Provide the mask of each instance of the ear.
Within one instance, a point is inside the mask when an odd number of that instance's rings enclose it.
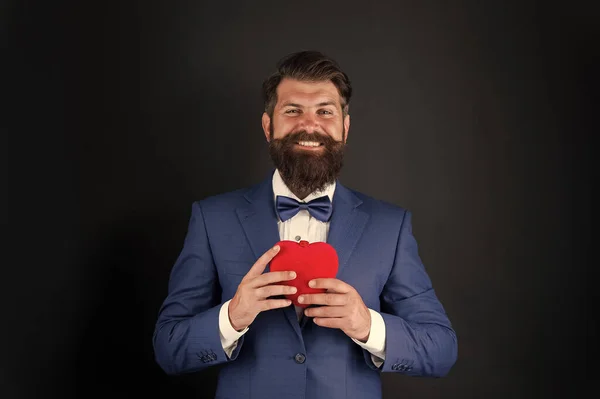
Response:
[[[267,142],[271,141],[270,140],[270,133],[271,119],[265,111],[262,116],[262,126]]]
[[[344,123],[344,128],[346,133],[346,137],[345,140],[347,141],[349,133],[350,123],[350,116],[348,113],[344,118],[343,125]]]

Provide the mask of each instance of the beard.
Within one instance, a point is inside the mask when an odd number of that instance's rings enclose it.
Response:
[[[326,185],[333,183],[338,177],[342,168],[345,145],[344,141],[338,142],[328,135],[317,133],[309,133],[302,131],[291,133],[280,139],[273,139],[273,128],[271,123],[271,139],[269,143],[269,153],[274,164],[288,188],[301,199],[316,191],[322,191]],[[323,150],[315,151],[304,150],[295,148],[296,143],[301,141],[319,141]]]

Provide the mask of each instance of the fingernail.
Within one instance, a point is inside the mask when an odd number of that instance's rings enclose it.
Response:
[[[291,290],[292,295],[294,292],[295,294],[297,290],[296,287],[291,287],[290,292]]]
[[[309,282],[309,287],[314,288],[315,284],[316,283],[312,280],[310,281]]]
[[[305,297],[302,296],[298,297],[298,301],[299,303],[303,303],[304,302],[304,298]]]
[[[290,278],[296,278],[296,273],[295,272],[291,272],[290,274]]]
[[[273,250],[276,252],[278,252],[280,249],[281,248],[277,245],[273,247]]]

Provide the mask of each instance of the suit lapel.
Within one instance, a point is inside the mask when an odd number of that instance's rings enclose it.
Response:
[[[327,242],[337,250],[339,264],[338,271],[338,276],[340,275],[343,268],[347,263],[357,243],[361,236],[369,218],[369,214],[363,211],[358,208],[362,202],[358,197],[345,187],[338,182],[336,188],[333,199],[333,210]]]
[[[274,206],[272,183],[270,179],[267,179],[244,194],[248,204],[237,209],[237,214],[248,241],[252,249],[256,259],[263,255],[267,250],[276,244],[279,240],[278,221]],[[265,271],[269,272],[269,265]]]
[[[245,195],[248,204],[237,209],[237,214],[248,241],[252,249],[256,259],[263,255],[266,251],[277,243],[280,239],[277,223],[278,223],[278,218],[275,211],[274,198],[272,183],[272,176],[254,188],[248,191]],[[289,306],[285,308],[277,310],[283,312],[286,318],[301,340],[302,335],[294,306]],[[265,268],[265,273],[270,271],[269,265]]]

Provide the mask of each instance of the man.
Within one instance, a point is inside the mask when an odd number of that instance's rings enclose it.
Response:
[[[157,363],[169,374],[189,373],[222,363],[216,398],[311,398],[381,398],[380,372],[395,372],[417,376],[445,376],[456,361],[457,352],[456,336],[419,257],[408,211],[344,187],[338,180],[350,124],[349,105],[352,89],[348,78],[335,61],[317,52],[299,52],[281,59],[275,73],[264,82],[265,111],[262,117],[262,125],[275,167],[266,180],[253,187],[215,196],[194,203],[184,246],[172,270],[167,297],[160,310],[153,340]],[[295,306],[284,296],[296,292],[286,283],[295,277],[292,271],[269,271],[268,264],[277,254],[279,240],[327,242],[337,250],[339,266],[336,278],[315,279],[313,288],[327,289],[325,293],[303,295],[298,298],[307,308]]]

